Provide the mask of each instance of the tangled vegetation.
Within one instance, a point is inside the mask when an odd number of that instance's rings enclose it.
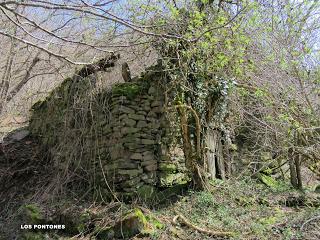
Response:
[[[6,1],[0,2],[1,19],[0,40],[2,44],[0,67],[0,134],[7,116],[29,113],[29,106],[39,113],[37,118],[31,114],[29,127],[34,135],[15,139],[9,134],[0,145],[0,239],[209,239],[222,237],[233,239],[319,239],[320,143],[320,73],[319,61],[320,2],[316,0],[184,0],[85,1],[42,0]],[[126,188],[127,193],[147,182],[151,184],[140,188],[140,194],[125,203],[112,191],[109,177],[119,178],[119,182],[112,182],[114,189]],[[19,224],[52,224],[58,222],[67,226],[67,231],[29,231],[20,228]],[[170,150],[182,153],[182,158],[166,156],[164,146],[168,142],[172,143]],[[121,62],[127,66],[127,79],[116,79]],[[189,174],[185,177],[172,159],[184,160],[182,168]],[[164,89],[164,100],[151,96],[158,88]],[[113,113],[122,125],[108,126]],[[122,151],[125,144],[127,149],[148,146],[138,152]],[[157,161],[161,154],[172,163]],[[166,124],[174,129],[165,137]],[[106,151],[107,144],[120,151]],[[112,156],[120,162],[106,163]],[[122,175],[113,170],[120,166]],[[155,186],[162,190],[155,195]],[[123,106],[126,100],[130,107]],[[175,188],[174,183],[182,183]],[[182,150],[176,148],[180,143]]]

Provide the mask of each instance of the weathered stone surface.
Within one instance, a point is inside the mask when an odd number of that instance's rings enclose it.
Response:
[[[143,161],[141,162],[141,166],[145,166],[157,164],[157,160],[155,159],[151,159],[153,160]]]
[[[134,110],[130,108],[123,105],[122,105],[120,106],[119,106],[118,110],[119,108],[120,112],[130,114],[136,112]]]
[[[155,101],[151,103],[151,107],[157,107],[162,105],[163,104],[159,101]]]
[[[126,118],[125,118],[121,121],[123,121],[124,125],[131,127],[135,126],[136,125],[136,121],[132,119]]]
[[[137,110],[137,114],[142,115],[147,115],[147,113],[148,112],[144,111],[139,110],[138,112]]]
[[[153,134],[152,136],[148,130],[147,129],[147,133],[144,132],[140,133],[141,137],[141,138],[150,139],[154,139]]]
[[[163,109],[162,108],[158,106],[159,107],[153,107],[152,110],[153,111],[156,113],[163,113]]]
[[[148,122],[140,120],[139,122],[138,120],[137,127],[138,128],[144,128],[149,125],[146,123]]]
[[[99,240],[118,239],[133,239],[135,235],[142,233],[146,233],[149,229],[148,228],[148,223],[145,216],[141,211],[140,209],[134,209],[132,212],[126,213],[124,218],[119,221],[117,221],[113,227],[107,227],[94,230],[96,231],[95,236],[96,235],[95,239]],[[127,191],[134,191],[134,189],[128,188]]]
[[[154,154],[152,152],[148,151],[144,152],[143,153],[143,161],[145,161],[154,160],[155,158]]]
[[[151,145],[155,144],[155,141],[150,139],[141,139],[141,143],[147,145]]]
[[[152,122],[154,123],[150,124],[150,128],[155,129],[155,130],[160,128],[160,123],[158,122]]]
[[[126,175],[130,176],[130,178],[137,176],[143,172],[143,169],[131,169],[127,170],[123,169],[120,169],[118,172],[118,174],[122,175]]]
[[[131,113],[132,114],[128,114],[128,117],[135,120],[145,120],[145,116],[144,115]]]
[[[139,129],[138,128],[130,127],[125,127],[121,129],[121,133],[124,135],[128,134],[133,133],[139,132]]]
[[[120,120],[126,118],[128,118],[128,115],[126,114],[123,114],[119,115],[118,119]]]
[[[150,111],[151,109],[150,105],[144,105],[142,109],[145,111]]]
[[[143,157],[141,153],[135,153],[131,155],[130,158],[131,159],[137,160],[141,160]]]
[[[124,143],[124,146],[129,149],[131,150],[135,150],[133,151],[137,152],[136,149],[141,148],[144,146],[138,143],[130,142],[128,143]]]
[[[154,171],[158,170],[157,169],[157,164],[153,164],[155,165],[149,165],[144,167],[145,170],[149,172]]]

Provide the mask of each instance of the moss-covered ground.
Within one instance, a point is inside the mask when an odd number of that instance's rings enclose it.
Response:
[[[290,240],[297,239],[320,239],[320,222],[319,195],[306,188],[304,194],[292,189],[283,182],[272,188],[253,179],[238,180],[220,181],[219,180],[212,182],[206,191],[194,191],[190,189],[171,198],[161,202],[148,203],[141,201],[129,204],[118,202],[99,204],[84,199],[80,201],[75,199],[71,199],[46,205],[36,203],[26,205],[26,210],[32,208],[32,213],[47,217],[47,223],[66,224],[66,231],[40,231],[36,232],[20,230],[20,225],[16,225],[18,239],[149,239],[222,239],[209,234],[211,231],[232,232],[226,239],[286,239]],[[190,224],[186,224],[176,216],[182,215]],[[11,218],[10,223],[18,222],[21,217],[21,212],[19,218]],[[2,231],[2,239],[8,239]],[[31,219],[35,218],[32,214]]]

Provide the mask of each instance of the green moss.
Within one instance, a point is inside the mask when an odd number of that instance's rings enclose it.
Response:
[[[172,173],[176,172],[177,168],[175,164],[171,163],[160,163],[159,166],[159,170]]]
[[[128,238],[132,237],[139,233],[141,233],[147,231],[147,222],[146,218],[140,209],[136,208],[137,209],[134,209],[125,216],[123,220],[117,223],[113,228],[113,229],[115,233],[115,237],[119,237],[124,236],[122,237]]]
[[[160,182],[161,186],[170,186],[178,184],[178,185],[187,183],[188,182],[188,178],[187,178],[186,174],[182,173],[170,173],[162,172],[160,176]]]
[[[279,188],[279,184],[276,180],[271,177],[261,173],[260,172],[257,176],[259,180],[267,186],[274,190],[278,189]]]
[[[42,213],[38,206],[37,206],[33,204],[28,204],[30,205],[25,205],[24,208],[26,216],[33,224],[37,224],[43,222],[44,220]]]
[[[81,214],[79,218],[79,222],[77,226],[77,229],[80,233],[86,231],[87,229],[88,222],[89,222],[91,218],[90,213],[86,212],[85,212]]]
[[[261,224],[266,225],[274,225],[277,221],[277,217],[273,216],[268,216],[270,217],[261,218],[259,221]]]
[[[129,239],[138,234],[149,235],[153,233],[155,229],[162,229],[163,225],[157,220],[153,217],[149,216],[145,216],[140,209],[136,208],[130,211],[118,222],[114,226],[102,227],[96,227],[94,233],[97,239],[116,239],[120,238]]]
[[[158,219],[151,215],[147,215],[146,218],[147,222],[153,226],[154,228],[159,229],[164,229],[165,225],[161,223]]]
[[[116,95],[120,95],[125,96],[130,99],[132,99],[138,95],[143,89],[144,88],[140,85],[136,83],[118,83],[120,84],[115,84],[112,89],[112,93]]]
[[[147,224],[147,220],[145,216],[140,209],[137,208],[133,210],[134,214],[133,216],[137,217],[143,225],[145,228]]]

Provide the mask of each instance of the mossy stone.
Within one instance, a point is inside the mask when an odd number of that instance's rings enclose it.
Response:
[[[162,173],[160,176],[160,185],[163,186],[171,186],[177,184],[184,184],[188,181],[185,174],[183,173]]]
[[[148,222],[146,217],[139,208],[134,208],[124,219],[124,220],[120,226],[116,225],[115,227],[118,227],[115,229],[119,229],[119,227],[122,227],[121,231],[122,229],[123,234],[120,235],[119,233],[120,232],[115,230],[115,236],[118,237],[123,237],[121,236],[128,237],[128,238],[140,233],[145,234],[149,234],[153,232],[153,230],[152,226]],[[123,226],[127,226],[124,229]]]
[[[279,183],[274,179],[271,177],[261,173],[260,173],[258,174],[257,175],[258,179],[267,186],[274,190],[275,190],[279,187]]]
[[[171,163],[165,163],[163,162],[159,164],[159,170],[167,172],[174,173],[177,169],[176,165]]]

